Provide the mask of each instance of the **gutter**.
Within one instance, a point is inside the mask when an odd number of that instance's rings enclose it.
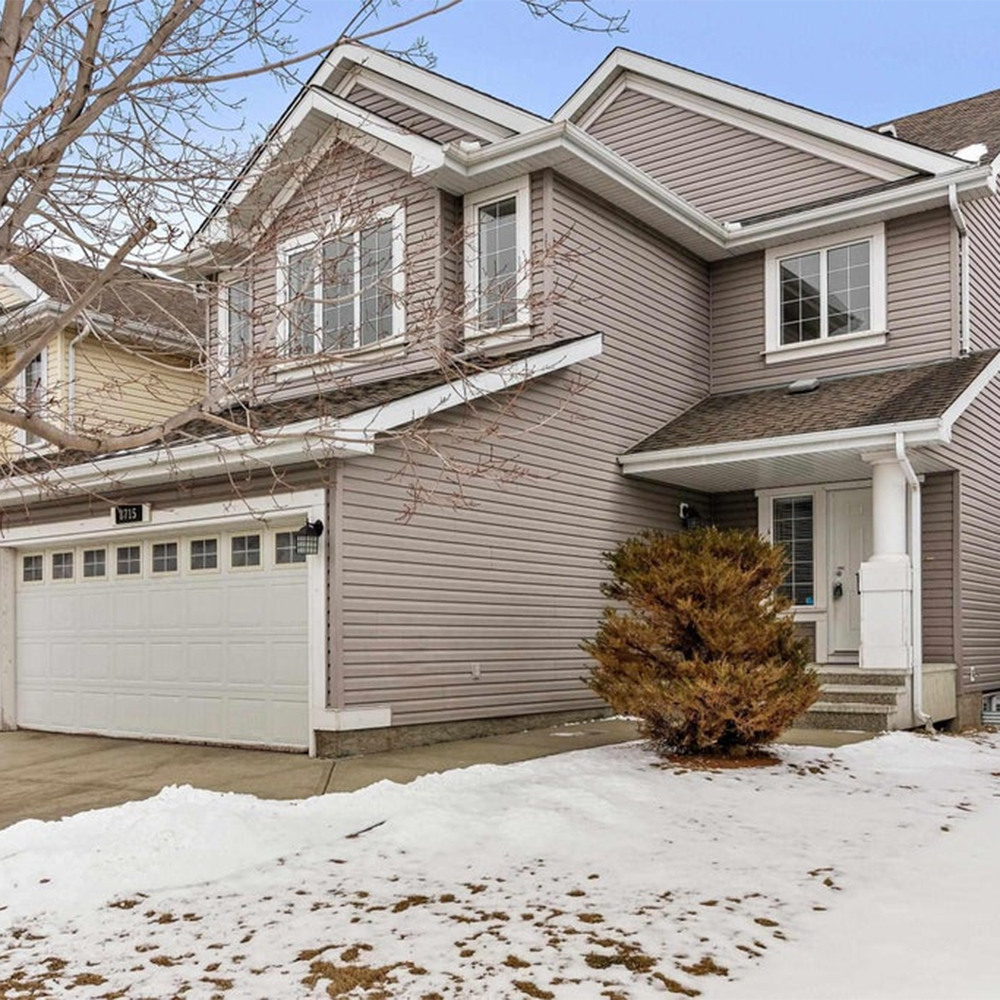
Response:
[[[895,443],[895,453],[909,486],[909,504],[908,508],[912,583],[911,596],[911,638],[912,646],[911,667],[912,671],[911,684],[912,708],[914,722],[918,721],[929,731],[933,731],[931,717],[923,710],[922,685],[923,652],[922,645],[922,507],[920,482],[905,451],[904,434],[897,433]]]
[[[958,201],[956,184],[950,184],[949,189],[949,207],[959,235],[960,261],[960,356],[967,356],[971,350],[970,283],[970,255],[969,251],[970,241],[966,223]]]

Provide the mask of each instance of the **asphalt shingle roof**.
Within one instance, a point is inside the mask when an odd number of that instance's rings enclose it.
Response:
[[[895,126],[897,137],[942,152],[951,153],[976,143],[984,143],[988,149],[986,160],[995,157],[1000,151],[1000,89],[898,118],[872,127],[876,130],[890,124]]]
[[[939,417],[1000,351],[992,350],[953,360],[860,375],[821,380],[816,391],[790,394],[787,386],[756,391],[709,396],[628,450],[633,453],[736,442],[780,436],[893,424]]]
[[[194,347],[204,342],[204,303],[188,285],[154,276],[131,267],[122,267],[102,290],[90,307],[90,311],[107,317],[114,322],[135,324],[176,335]],[[98,272],[89,264],[38,251],[12,257],[8,263],[56,302],[67,303],[89,286]]]

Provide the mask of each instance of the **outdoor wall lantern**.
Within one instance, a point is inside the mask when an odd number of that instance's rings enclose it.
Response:
[[[679,515],[682,527],[685,529],[692,529],[700,527],[703,523],[702,517],[695,507],[691,504],[682,502],[679,506]]]
[[[294,538],[296,554],[303,556],[314,555],[319,552],[319,540],[324,530],[323,522],[318,519],[312,523],[307,518],[305,525],[296,532]]]

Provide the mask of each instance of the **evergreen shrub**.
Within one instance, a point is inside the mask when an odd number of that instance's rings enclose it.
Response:
[[[663,752],[741,755],[773,740],[818,698],[820,684],[809,666],[807,648],[786,611],[790,603],[778,590],[786,574],[785,552],[752,532],[704,527],[674,535],[651,531],[629,539],[603,557],[614,578],[601,591],[615,603],[606,608],[596,637],[582,645],[596,662],[586,683],[617,712],[639,717],[641,733]]]

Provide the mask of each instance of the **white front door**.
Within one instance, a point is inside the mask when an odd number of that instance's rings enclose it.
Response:
[[[828,494],[828,565],[829,649],[830,655],[857,655],[860,644],[860,598],[858,578],[861,563],[870,557],[872,552],[872,496],[870,487],[832,490]]]

